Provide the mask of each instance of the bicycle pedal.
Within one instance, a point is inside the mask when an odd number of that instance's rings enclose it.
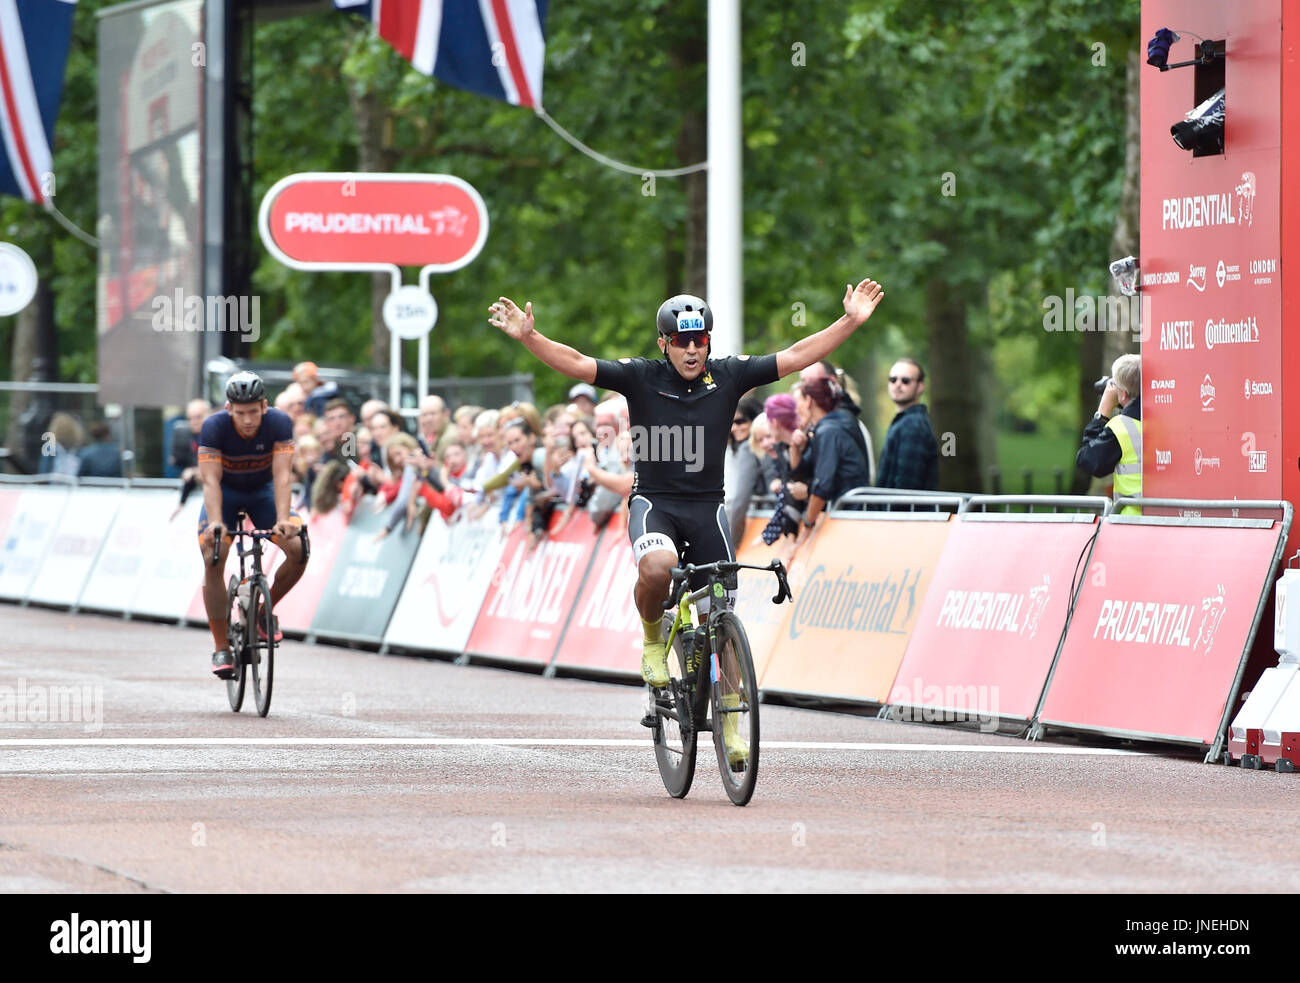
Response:
[[[648,712],[640,721],[641,726],[651,729],[654,729],[658,724],[657,714]]]

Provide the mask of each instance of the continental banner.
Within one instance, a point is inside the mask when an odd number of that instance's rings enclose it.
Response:
[[[1067,621],[1076,567],[1097,527],[1096,516],[1080,516],[1077,522],[1034,521],[1027,515],[1023,521],[986,520],[969,516],[956,520],[936,569],[888,702],[896,706],[922,709],[919,719],[977,718],[995,728],[1000,717],[1030,720],[1038,704]]]
[[[55,533],[28,594],[28,599],[35,602],[72,607],[77,604],[124,495],[121,488],[86,487],[75,490],[75,505],[64,510]]]
[[[356,507],[312,621],[310,633],[321,636],[380,643],[419,545],[419,529],[403,532],[401,523],[387,538],[379,539],[385,517],[374,510],[374,497],[366,495]]]
[[[577,667],[640,675],[643,632],[633,596],[637,573],[627,535],[626,514],[621,512],[611,517],[595,547],[591,570],[576,600],[573,616],[554,661],[557,666]]]
[[[530,550],[526,528],[520,523],[511,533],[493,575],[492,582],[467,645],[467,652],[497,658],[549,664],[556,652],[563,631],[592,558],[596,534],[587,514],[581,511],[561,534],[551,534]]]
[[[177,501],[177,492],[158,489],[129,489],[125,493],[99,552],[79,601],[80,608],[123,613],[129,611],[144,572],[146,562],[157,548],[160,535],[174,525],[191,533],[190,561],[195,571],[194,577],[200,577],[196,527],[198,505],[191,505],[188,511],[169,521]],[[199,496],[191,495],[191,502]]]
[[[21,492],[4,539],[0,543],[0,598],[15,600],[24,599],[53,540],[60,518],[69,499],[70,492],[67,486],[27,486]]]
[[[932,519],[830,518],[801,550],[793,565],[800,571],[792,609],[786,618],[761,685],[763,689],[879,703],[886,703],[951,525],[950,516],[928,512]]]
[[[436,511],[430,519],[384,639],[386,645],[459,654],[464,651],[505,546],[505,536],[494,510],[476,520],[459,518],[448,525]]]
[[[1105,522],[1087,569],[1069,630],[1039,718],[1047,726],[1211,745],[1218,732],[1245,649],[1261,594],[1269,588],[1279,532],[1276,524],[1269,528],[1161,526]]]

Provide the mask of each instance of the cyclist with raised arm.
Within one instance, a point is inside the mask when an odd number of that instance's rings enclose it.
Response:
[[[725,516],[723,474],[725,453],[740,396],[755,387],[769,384],[827,357],[870,317],[883,295],[882,286],[866,278],[855,287],[848,285],[843,300],[845,314],[828,327],[773,355],[708,358],[713,314],[704,299],[682,294],[665,301],[657,312],[658,346],[664,358],[597,359],[547,338],[536,330],[530,301],[523,309],[504,296],[490,307],[490,323],[521,343],[547,366],[572,378],[623,394],[628,401],[636,475],[629,503],[628,532],[639,574],[633,595],[644,627],[642,675],[647,684],[660,689],[668,684],[667,650],[662,634],[663,603],[669,591],[680,542],[690,543],[685,562],[699,564],[735,559]],[[745,756],[734,730],[725,734],[729,756]]]
[[[246,512],[256,529],[274,529],[273,540],[286,556],[277,570],[271,590],[272,609],[297,582],[305,569],[302,543],[298,533],[303,521],[290,507],[294,444],[292,419],[284,411],[268,409],[264,385],[259,376],[247,371],[235,373],[227,383],[225,409],[212,414],[203,424],[198,441],[198,464],[205,502],[199,518],[199,542],[205,565],[204,602],[215,645],[211,671],[220,679],[233,678],[235,667],[227,632],[228,601],[224,577],[225,561],[239,512]],[[212,564],[214,542],[220,536],[218,563]],[[280,637],[277,620],[272,620],[277,642]]]

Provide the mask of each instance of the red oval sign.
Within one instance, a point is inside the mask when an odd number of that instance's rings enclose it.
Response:
[[[451,175],[435,174],[302,173],[283,178],[268,191],[259,210],[259,226],[265,247],[282,262],[293,268],[323,270],[366,270],[415,265],[442,273],[465,266],[479,254],[488,233],[488,217],[483,199],[471,185]]]

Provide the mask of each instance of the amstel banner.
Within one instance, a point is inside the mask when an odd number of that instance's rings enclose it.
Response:
[[[549,664],[555,653],[584,576],[591,562],[597,535],[587,514],[580,511],[561,534],[552,533],[530,550],[527,530],[521,523],[511,533],[466,648],[469,653],[505,659]]]

